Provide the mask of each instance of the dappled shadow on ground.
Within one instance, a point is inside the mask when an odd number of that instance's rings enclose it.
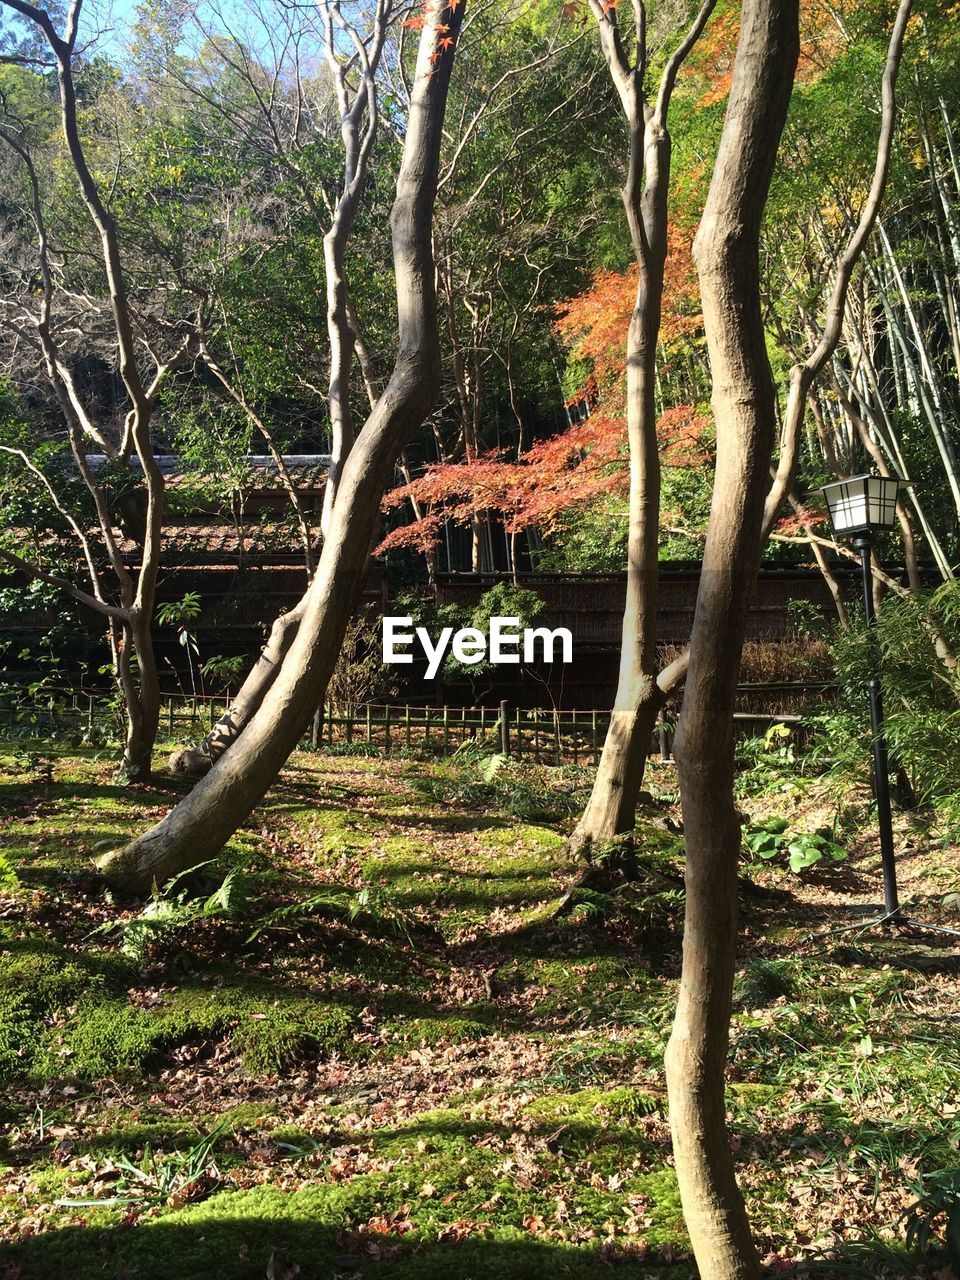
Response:
[[[552,1280],[608,1276],[612,1261],[619,1261],[615,1274],[623,1280],[640,1280],[653,1274],[660,1280],[689,1280],[695,1273],[690,1262],[657,1266],[614,1253],[605,1258],[597,1246],[582,1248],[532,1238],[485,1239],[466,1224],[466,1237],[457,1242],[458,1231],[443,1242],[417,1240],[417,1229],[367,1233],[344,1231],[334,1223],[258,1214],[254,1195],[249,1213],[243,1211],[243,1198],[230,1196],[236,1215],[203,1213],[207,1205],[186,1213],[187,1221],[148,1221],[137,1227],[72,1227],[33,1237],[16,1246],[0,1248],[0,1265],[19,1280],[91,1280],[94,1276],[117,1280],[249,1280],[332,1280],[372,1276],[401,1280]]]
[[[380,1218],[376,1230],[351,1229],[328,1221],[281,1216],[282,1207],[259,1211],[255,1192],[247,1197],[231,1194],[180,1212],[173,1219],[145,1220],[141,1224],[109,1227],[74,1226],[27,1238],[22,1243],[0,1247],[0,1274],[18,1280],[209,1280],[360,1280],[370,1277],[397,1280],[576,1280],[613,1275],[623,1280],[694,1280],[698,1273],[691,1259],[666,1262],[656,1254],[592,1243],[581,1247],[512,1232],[505,1238],[486,1237],[471,1223],[458,1224],[441,1239],[421,1239],[415,1223]],[[911,1255],[876,1242],[850,1242],[827,1257],[814,1257],[785,1272],[782,1266],[773,1268],[779,1277],[859,1277],[868,1280],[909,1276],[913,1280],[952,1274],[939,1257]],[[299,1197],[289,1195],[292,1207]]]

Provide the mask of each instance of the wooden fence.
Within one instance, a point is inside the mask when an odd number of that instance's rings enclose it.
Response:
[[[494,707],[466,707],[365,704],[349,710],[327,708],[316,715],[303,745],[322,751],[374,750],[388,754],[399,751],[447,757],[473,747],[536,763],[596,764],[610,719],[610,712],[515,708],[504,702]],[[122,730],[122,719],[117,706],[96,692],[47,693],[42,700],[22,700],[8,693],[0,693],[0,736],[28,738],[66,736],[93,739],[97,733],[112,739]],[[162,703],[160,734],[170,740],[194,740],[202,737],[230,705],[228,697],[167,696]],[[803,716],[792,714],[761,714],[750,711],[734,716],[739,737],[764,733],[772,724],[787,724],[800,737],[806,736]],[[657,724],[652,747],[664,759],[671,758],[673,725],[668,717]]]

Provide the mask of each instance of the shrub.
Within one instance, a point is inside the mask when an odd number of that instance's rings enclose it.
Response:
[[[960,677],[956,668],[950,670],[936,651],[935,630],[955,654],[960,648],[960,584],[951,582],[933,592],[915,592],[906,598],[888,598],[880,610],[874,635],[861,625],[837,636],[832,643],[841,690],[839,704],[817,720],[822,741],[821,750],[830,753],[834,770],[843,775],[869,766],[871,730],[866,686],[873,673],[879,674],[884,694],[887,737],[894,760],[905,770],[918,797],[940,810],[952,826],[960,826]]]

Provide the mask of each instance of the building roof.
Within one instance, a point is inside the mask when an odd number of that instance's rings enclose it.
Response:
[[[319,491],[324,487],[331,460],[330,454],[283,454],[284,464],[294,480],[299,492]],[[169,454],[165,455],[157,454],[155,459],[170,488],[221,486],[224,479],[212,473],[205,474],[188,469],[178,455]],[[243,455],[242,460],[247,477],[243,487],[246,491],[277,491],[283,489],[283,482],[272,455]],[[87,454],[85,459],[95,473],[109,461],[106,454]],[[141,471],[139,458],[134,455],[129,460],[132,471]]]

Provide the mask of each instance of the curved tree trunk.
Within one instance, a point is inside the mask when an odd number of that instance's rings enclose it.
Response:
[[[590,800],[572,836],[570,849],[589,863],[591,847],[633,829],[638,796],[655,723],[665,696],[657,681],[656,632],[660,498],[660,475],[656,399],[656,362],[666,256],[671,141],[666,122],[671,94],[681,64],[700,36],[715,2],[705,0],[686,38],[666,64],[655,107],[648,106],[643,89],[646,59],[645,24],[639,20],[635,34],[638,52],[633,67],[627,63],[620,44],[615,9],[594,2],[603,47],[628,125],[628,170],[622,196],[639,273],[635,305],[628,331],[626,352],[627,416],[630,468],[627,585],[616,696]]]
[[[262,798],[305,731],[334,669],[343,636],[361,589],[370,543],[384,490],[404,442],[423,421],[435,401],[441,378],[432,239],[432,221],[443,120],[455,42],[462,22],[463,4],[428,15],[422,32],[396,198],[391,216],[399,320],[398,353],[392,375],[347,459],[317,571],[306,598],[303,618],[285,661],[245,732],[184,800],[157,825],[122,850],[105,856],[98,864],[106,877],[124,890],[141,891],[215,855]]]
[[[671,1126],[681,1201],[702,1280],[754,1280],[760,1269],[725,1130],[724,1087],[736,946],[737,875],[741,836],[732,790],[734,766],[733,709],[749,597],[759,565],[764,508],[775,435],[776,407],[760,306],[759,273],[760,226],[786,115],[799,49],[798,0],[745,0],[728,108],[710,190],[695,245],[711,368],[717,436],[716,474],[690,650],[690,659],[676,745],[686,845],[686,896],[682,976],[676,1016],[666,1055]]]

